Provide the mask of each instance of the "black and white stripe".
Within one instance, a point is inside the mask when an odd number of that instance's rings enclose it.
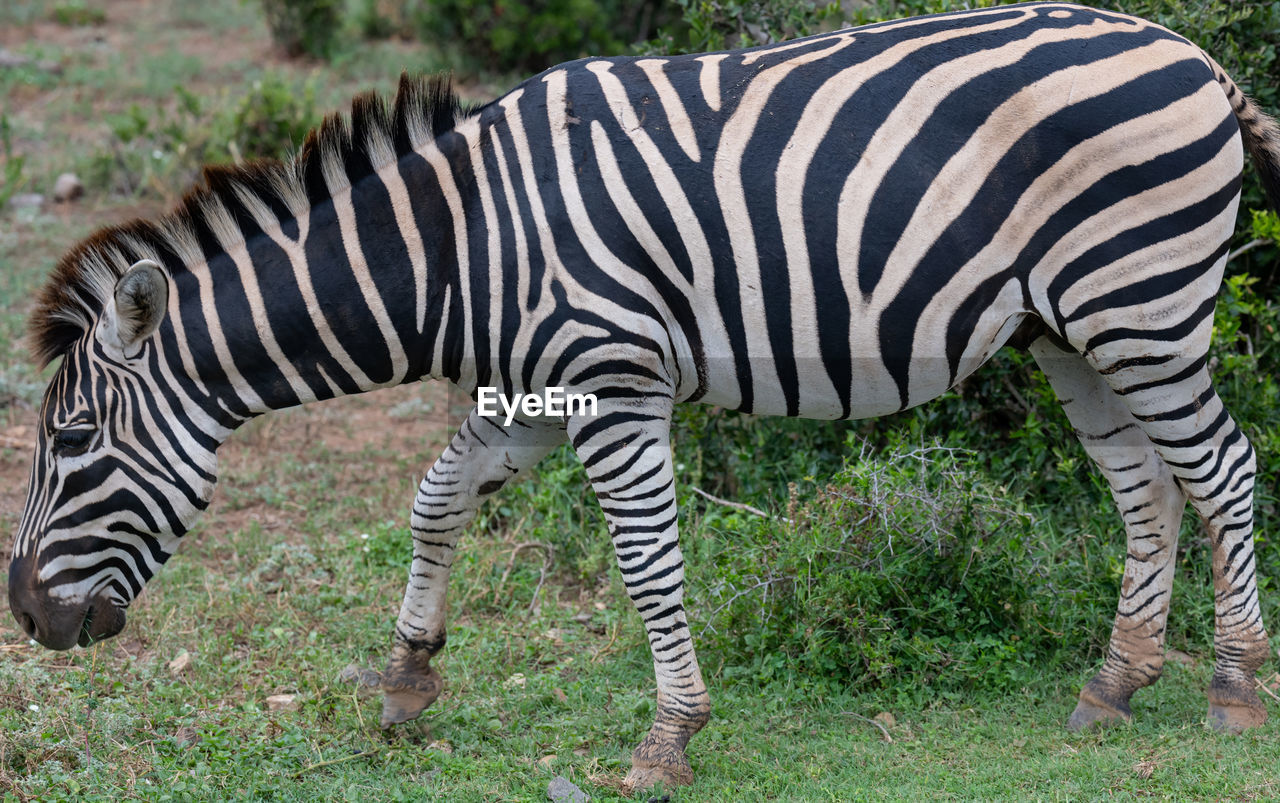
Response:
[[[682,57],[586,59],[551,69],[480,109],[461,111],[444,85],[404,79],[393,109],[368,96],[355,100],[350,124],[330,118],[293,162],[216,171],[168,218],[102,232],[70,255],[45,291],[35,322],[38,354],[64,360],[44,403],[44,429],[14,563],[24,624],[50,645],[70,646],[56,626],[94,612],[103,588],[123,608],[208,500],[216,445],[244,420],[269,410],[429,377],[529,394],[553,385],[599,397],[597,415],[501,422],[473,413],[421,484],[413,509],[414,562],[385,683],[384,725],[415,717],[441,690],[429,660],[445,641],[444,594],[458,536],[483,499],[567,438],[584,462],[608,521],[623,579],[648,631],[658,680],[658,721],[635,755],[632,785],[692,780],[683,745],[706,722],[710,707],[685,619],[669,429],[672,404],[692,400],[760,414],[850,419],[894,412],[939,396],[1009,341],[1029,345],[1109,483],[1124,518],[1130,548],[1110,652],[1072,718],[1076,727],[1128,714],[1128,696],[1159,676],[1179,517],[1188,497],[1207,524],[1214,544],[1219,658],[1210,697],[1215,722],[1232,729],[1257,724],[1265,714],[1250,682],[1267,649],[1252,569],[1253,451],[1214,393],[1205,364],[1214,304],[1237,207],[1243,136],[1273,194],[1280,191],[1280,132],[1201,51],[1165,29],[1131,17],[1059,3],[1003,7],[878,24],[750,50]],[[168,299],[151,338],[102,337],[146,328],[120,291],[130,283]],[[91,427],[98,441],[76,456],[51,441],[70,426]],[[40,594],[71,612],[41,618]],[[164,270],[136,273],[143,259]]]

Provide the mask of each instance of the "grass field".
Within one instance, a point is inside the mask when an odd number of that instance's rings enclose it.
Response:
[[[88,649],[53,654],[25,639],[8,613],[0,614],[0,794],[6,800],[544,800],[549,779],[562,774],[599,801],[618,798],[632,751],[654,714],[654,680],[644,633],[615,573],[584,572],[575,556],[529,547],[518,510],[481,518],[454,568],[449,643],[437,663],[447,683],[442,699],[418,721],[384,732],[377,727],[380,702],[340,677],[348,668],[382,668],[411,553],[405,522],[415,483],[447,440],[461,410],[444,387],[422,384],[285,412],[252,422],[223,449],[220,488],[204,523],[131,609],[122,635]],[[1266,799],[1280,795],[1280,739],[1274,723],[1242,737],[1220,736],[1202,724],[1212,660],[1204,653],[1180,654],[1157,687],[1136,695],[1134,724],[1095,734],[1069,735],[1062,726],[1089,671],[1026,671],[1034,681],[1014,692],[962,695],[886,687],[863,695],[837,691],[823,678],[790,673],[763,684],[712,651],[701,655],[713,699],[712,723],[689,745],[697,785],[671,793],[678,800],[1035,799]],[[254,4],[234,0],[112,1],[102,24],[70,26],[53,22],[55,3],[18,0],[0,5],[0,48],[64,65],[60,76],[32,67],[0,71],[0,108],[11,135],[1,168],[21,160],[20,192],[48,192],[57,173],[74,170],[90,183],[87,197],[72,205],[0,210],[0,534],[6,541],[20,518],[42,377],[29,363],[20,338],[31,297],[60,254],[97,226],[159,211],[180,194],[191,168],[182,161],[183,137],[122,139],[113,132],[135,107],[146,119],[192,125],[175,85],[197,94],[209,115],[230,107],[268,74],[313,89],[319,109],[337,108],[358,89],[390,87],[401,70],[441,67],[421,46],[387,41],[343,53],[330,65],[285,61],[275,53]],[[692,509],[685,540],[731,537],[701,526]],[[495,88],[472,83],[463,92],[480,99]],[[1123,546],[1114,536],[1099,545],[1122,558]],[[584,487],[564,508],[590,499]]]

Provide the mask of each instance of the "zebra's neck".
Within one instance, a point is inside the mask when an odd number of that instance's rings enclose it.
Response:
[[[427,378],[448,378],[465,386],[471,378],[469,312],[458,290],[460,263],[455,232],[469,209],[464,187],[468,142],[465,133],[449,132],[398,157],[392,157],[353,182],[337,160],[325,159],[319,170],[327,195],[286,219],[257,198],[240,198],[243,208],[230,212],[216,203],[203,205],[204,223],[219,248],[214,252],[203,242],[204,262],[174,276],[177,295],[173,334],[177,366],[207,388],[212,402],[243,420],[263,412]],[[301,197],[284,197],[286,205],[301,207]]]
[[[444,77],[427,78],[403,75],[392,103],[370,92],[353,99],[350,118],[333,115],[309,134],[298,154],[288,162],[264,160],[236,166],[206,168],[202,181],[174,210],[156,220],[139,220],[97,231],[62,259],[36,300],[30,339],[37,361],[45,365],[68,354],[93,335],[113,303],[119,281],[142,260],[154,262],[169,273],[167,314],[144,357],[164,380],[155,389],[196,420],[205,434],[218,435],[261,412],[430,377],[447,377],[464,384],[469,380],[471,329],[461,276],[467,276],[465,221],[472,213],[469,147],[474,143],[476,111],[461,106]]]

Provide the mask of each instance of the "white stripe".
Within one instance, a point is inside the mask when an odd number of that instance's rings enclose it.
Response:
[[[392,364],[392,376],[382,384],[397,384],[405,379],[408,373],[408,361],[406,353],[375,284],[364,255],[358,235],[354,206],[351,200],[351,190],[349,186],[335,192],[332,201],[339,223],[341,237],[349,265],[366,304],[372,313],[384,342],[389,352]]]
[[[469,259],[469,243],[463,202],[455,181],[449,158],[441,152],[437,143],[433,140],[417,151],[433,169],[452,219],[459,280],[457,289],[460,295],[462,304],[462,331],[463,343],[461,353],[465,358],[474,354],[471,328],[466,324],[471,321],[471,307],[469,295],[469,277],[471,269]],[[451,295],[446,293],[436,346],[439,359],[433,361],[433,373],[440,373],[443,367],[443,342],[447,328]],[[478,133],[478,119],[473,118],[459,125],[455,130],[470,144],[476,141]],[[465,383],[474,375],[474,367],[465,365],[457,367],[463,372],[458,381],[459,386],[469,390]]]
[[[398,228],[409,256],[413,271],[414,281],[416,330],[421,335],[425,328],[428,268],[423,240],[413,215],[411,201],[397,162],[392,162],[377,173],[389,195]]]
[[[486,172],[481,147],[473,149],[472,166],[476,184],[476,192],[480,199],[487,234],[488,266],[487,282],[489,293],[487,322],[475,322],[468,316],[466,320],[472,324],[472,330],[477,324],[492,333],[502,332],[503,298],[501,239],[500,224],[493,196],[494,188],[490,183]],[[499,341],[495,338],[490,341],[489,358],[491,366],[497,363]],[[491,130],[487,139],[491,142],[496,141],[496,133]],[[468,277],[464,273],[462,281],[469,284]],[[490,377],[491,384],[495,377]]]
[[[205,320],[209,343],[213,348],[220,366],[232,389],[248,409],[253,412],[264,412],[269,408],[255,390],[240,373],[233,360],[222,327],[214,295],[212,278],[205,265],[201,265],[206,269],[190,271],[197,281],[200,301],[200,312]]]
[[[720,63],[727,57],[726,53],[700,56],[695,59],[702,64],[699,80],[701,90],[708,105],[712,110],[717,112],[721,109],[720,78]]]
[[[696,136],[693,130],[691,120],[678,94],[672,85],[664,70],[667,61],[656,59],[645,59],[634,62],[645,74],[653,85],[663,108],[670,129],[677,142],[690,160],[697,162],[701,160]],[[593,70],[598,62],[590,65]]]

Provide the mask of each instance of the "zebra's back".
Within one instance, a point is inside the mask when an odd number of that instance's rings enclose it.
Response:
[[[1087,338],[1097,327],[1068,328],[1066,319],[1120,274],[1131,287],[1134,270],[1158,275],[1196,263],[1162,258],[1104,266],[1098,254],[1064,274],[1073,259],[1143,221],[1153,195],[1175,197],[1197,189],[1162,187],[1211,162],[1216,176],[1188,179],[1211,194],[1239,174],[1240,152],[1231,111],[1198,49],[1157,25],[1121,15],[1059,4],[1032,4],[873,25],[745,51],[654,59],[586,59],[551,69],[488,107],[476,122],[476,135],[498,147],[486,175],[514,187],[515,193],[494,192],[494,225],[508,239],[521,227],[533,266],[520,293],[527,309],[554,309],[543,284],[560,281],[568,305],[609,306],[608,319],[654,338],[673,330],[688,347],[668,357],[681,380],[679,395],[753,412],[827,418],[876,416],[933,398],[974,369],[1003,343],[1024,315],[1037,315],[1069,341]],[[1215,248],[1230,229],[1229,199],[1216,196],[1201,213],[1219,222],[1203,239]],[[493,341],[531,342],[505,321],[491,329]],[[521,155],[522,140],[548,145]],[[533,313],[522,322],[532,328],[546,318]],[[536,192],[541,210],[519,199]]]

